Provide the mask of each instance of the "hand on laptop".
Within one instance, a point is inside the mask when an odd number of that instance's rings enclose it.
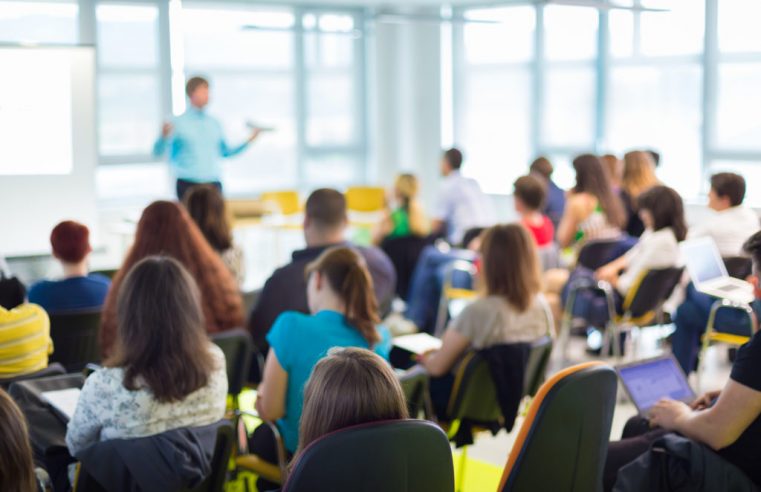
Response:
[[[720,390],[713,391],[707,392],[694,401],[690,406],[691,409],[696,410],[703,410],[713,405],[714,401],[720,394]]]
[[[662,399],[650,409],[650,423],[653,427],[657,426],[667,430],[675,430],[678,421],[691,413],[692,409],[686,404],[680,401],[668,399]]]

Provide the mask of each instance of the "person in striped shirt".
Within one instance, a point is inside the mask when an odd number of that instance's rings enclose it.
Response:
[[[35,372],[46,368],[48,364],[48,356],[53,352],[53,346],[50,337],[50,322],[47,314],[40,305],[26,303],[9,310],[0,307],[0,379],[5,379]]]

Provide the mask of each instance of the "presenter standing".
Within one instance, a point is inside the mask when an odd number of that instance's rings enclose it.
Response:
[[[246,141],[235,147],[229,147],[224,138],[221,124],[203,110],[209,102],[209,82],[201,77],[192,77],[187,81],[186,91],[190,104],[189,108],[181,115],[175,118],[172,123],[164,123],[161,135],[155,143],[153,150],[154,157],[162,157],[168,149],[170,164],[177,178],[176,187],[177,198],[181,201],[187,190],[193,186],[201,184],[212,184],[222,191],[220,158],[230,157],[242,153],[259,135],[262,129],[254,128]]]

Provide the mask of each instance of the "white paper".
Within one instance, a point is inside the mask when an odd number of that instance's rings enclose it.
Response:
[[[42,392],[42,397],[55,408],[70,420],[76,408],[80,393],[80,388],[70,388],[68,389],[54,391]]]
[[[420,355],[432,350],[439,350],[442,345],[442,341],[426,333],[418,333],[416,334],[400,336],[393,339],[393,344],[398,347],[413,353]]]

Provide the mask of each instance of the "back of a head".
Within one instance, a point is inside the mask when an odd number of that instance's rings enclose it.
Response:
[[[753,263],[754,271],[754,275],[758,275],[761,270],[761,230],[752,235],[743,245],[743,251],[747,254],[751,256]]]
[[[458,170],[461,168],[464,158],[462,153],[459,149],[455,148],[450,148],[444,152],[443,157],[449,165],[452,170]]]
[[[329,433],[347,427],[376,421],[406,419],[408,414],[405,398],[397,378],[389,364],[377,355],[367,350],[355,348],[334,349],[314,367],[312,374],[305,387],[303,409],[301,418],[299,452],[311,443]]]
[[[371,346],[380,340],[376,327],[380,320],[371,276],[367,268],[363,257],[353,249],[346,247],[334,247],[326,250],[314,261],[307,266],[306,271],[307,276],[317,271],[326,279],[331,288],[341,299],[345,305],[347,322],[358,330]]]
[[[545,182],[533,175],[526,175],[517,179],[514,184],[514,196],[518,198],[526,207],[532,211],[537,211],[541,210],[545,202],[547,191],[547,187]]]
[[[710,179],[711,187],[719,197],[727,197],[732,207],[738,206],[743,203],[746,191],[746,183],[744,177],[738,174],[729,172],[723,172],[712,175]]]
[[[227,217],[224,199],[218,189],[211,185],[199,185],[192,187],[184,196],[183,203],[190,216],[199,228],[208,242],[216,251],[221,252],[229,249],[232,245],[232,236]]]
[[[657,231],[666,228],[672,228],[677,241],[682,241],[686,238],[688,229],[684,212],[683,202],[681,196],[673,189],[669,187],[660,185],[656,185],[641,194],[638,199],[638,206],[639,210],[645,210],[649,211],[653,218],[653,230]]]
[[[50,240],[54,256],[63,262],[73,264],[80,263],[91,251],[91,247],[89,241],[89,229],[83,224],[70,220],[64,221],[55,226],[51,233]]]
[[[34,472],[34,463],[28,433],[28,428],[25,418],[16,404],[4,390],[0,388],[0,489],[4,492],[29,492],[36,491],[37,487]]]
[[[138,385],[144,382],[158,401],[165,402],[179,401],[192,392],[206,385],[212,366],[212,360],[207,349],[208,344],[198,288],[192,277],[177,260],[164,256],[150,256],[136,263],[126,274],[117,298],[117,340],[115,353],[106,365],[125,368],[125,388],[136,389]]]
[[[620,228],[624,225],[626,219],[622,204],[618,196],[613,193],[607,171],[603,166],[598,157],[592,154],[583,154],[576,157],[573,161],[573,167],[576,173],[576,184],[573,191],[577,193],[588,193],[596,197],[609,223]]]
[[[631,196],[635,198],[644,191],[658,184],[659,182],[655,173],[655,164],[650,153],[643,151],[632,151],[625,154],[624,159],[624,165],[622,181],[622,186]]]
[[[612,183],[617,184],[621,181],[623,172],[623,165],[620,159],[616,155],[610,154],[606,154],[599,157],[601,162],[608,172],[609,177]]]
[[[554,170],[553,166],[547,157],[541,156],[534,160],[530,166],[530,172],[538,174],[548,180],[550,179],[552,174]]]
[[[334,189],[326,188],[318,189],[311,193],[306,202],[305,209],[305,214],[308,220],[316,227],[323,230],[331,230],[344,227],[347,220],[347,208],[345,196],[340,192]]]
[[[521,224],[505,224],[491,227],[484,232],[481,247],[484,277],[487,295],[502,296],[516,309],[522,312],[530,307],[534,298],[541,288],[541,276],[538,255],[535,243],[527,230]]]
[[[397,194],[408,204],[417,197],[419,190],[419,183],[417,178],[412,174],[405,174],[407,173],[398,175],[394,185]]]

